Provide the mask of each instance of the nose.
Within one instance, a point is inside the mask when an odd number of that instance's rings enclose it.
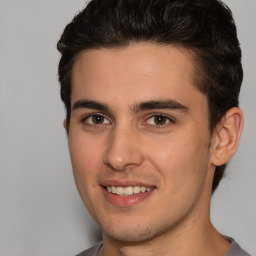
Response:
[[[140,166],[143,161],[143,155],[142,148],[139,144],[138,134],[136,134],[136,131],[115,127],[109,135],[107,148],[104,154],[103,161],[105,165],[109,166],[112,170],[119,171]]]

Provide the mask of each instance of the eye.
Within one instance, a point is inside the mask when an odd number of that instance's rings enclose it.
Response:
[[[84,122],[87,124],[92,125],[101,125],[110,124],[110,121],[108,119],[103,116],[99,114],[93,114],[91,115],[90,115],[84,118],[83,121]]]
[[[146,120],[146,124],[150,125],[159,126],[163,126],[169,123],[173,123],[173,120],[170,118],[164,115],[160,114],[157,114],[153,115],[149,118]]]

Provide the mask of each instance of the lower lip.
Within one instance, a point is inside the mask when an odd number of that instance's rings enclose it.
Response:
[[[120,196],[109,192],[104,188],[102,188],[103,192],[104,195],[107,200],[107,201],[116,206],[123,207],[129,207],[137,204],[143,201],[149,197],[152,193],[155,190],[153,189],[148,192],[139,193],[130,195],[131,196]]]

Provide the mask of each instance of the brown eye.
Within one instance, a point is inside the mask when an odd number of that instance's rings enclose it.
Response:
[[[149,118],[148,118],[146,122],[148,125],[157,126],[163,126],[165,125],[173,122],[172,119],[164,115],[158,114],[154,114],[156,115],[153,115]]]
[[[155,116],[154,117],[154,123],[157,125],[162,125],[166,124],[167,120],[168,122],[167,117],[161,115],[157,115]]]
[[[104,117],[103,117],[99,115],[95,115],[93,116],[92,117],[92,122],[95,124],[102,124],[104,121]]]
[[[94,125],[109,124],[110,124],[109,120],[107,120],[104,116],[97,114],[93,114],[95,115],[91,115],[85,118],[84,121],[85,122],[88,124]]]

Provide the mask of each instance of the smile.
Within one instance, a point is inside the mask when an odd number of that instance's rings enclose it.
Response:
[[[149,187],[133,186],[122,187],[118,186],[107,186],[106,189],[109,193],[115,194],[119,196],[130,196],[134,194],[144,193],[146,192],[150,192],[152,188]]]

